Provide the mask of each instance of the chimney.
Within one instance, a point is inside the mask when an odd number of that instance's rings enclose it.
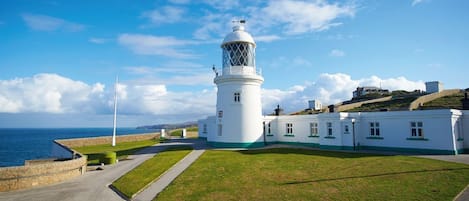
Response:
[[[274,111],[275,111],[275,116],[279,116],[283,114],[283,108],[282,110],[278,104],[277,107]]]
[[[469,102],[468,93],[466,90],[465,94],[464,99],[461,100],[462,104],[462,109],[465,110],[469,110]]]

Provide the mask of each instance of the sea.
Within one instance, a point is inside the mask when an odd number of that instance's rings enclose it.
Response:
[[[112,128],[0,128],[0,167],[19,166],[24,165],[24,161],[27,160],[47,158],[51,157],[52,146],[53,140],[58,139],[83,138],[84,137],[112,136]],[[134,134],[156,132],[160,130],[147,129],[125,128],[117,128],[116,131],[117,135]]]

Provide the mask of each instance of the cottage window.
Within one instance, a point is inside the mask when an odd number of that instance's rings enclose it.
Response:
[[[333,132],[332,131],[332,123],[330,122],[328,122],[326,123],[327,127],[327,134],[328,136],[332,136]]]
[[[379,122],[371,122],[369,123],[370,131],[370,136],[375,137],[380,136],[380,130],[379,126],[380,126]]]
[[[410,122],[411,132],[411,137],[418,138],[422,138],[424,137],[423,126],[423,122]]]
[[[312,123],[310,123],[310,136],[318,136],[318,123],[314,122]]]

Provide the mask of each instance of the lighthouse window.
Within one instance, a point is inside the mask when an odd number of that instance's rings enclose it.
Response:
[[[240,92],[235,92],[234,95],[234,102],[240,102]]]
[[[293,132],[293,124],[291,123],[287,123],[286,126],[286,133],[288,134],[292,134]]]

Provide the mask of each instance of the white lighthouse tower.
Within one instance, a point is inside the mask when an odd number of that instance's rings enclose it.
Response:
[[[208,136],[207,140],[212,146],[221,147],[250,147],[263,146],[263,135],[261,93],[261,85],[265,79],[256,71],[255,60],[255,49],[256,45],[251,35],[245,31],[244,25],[244,21],[241,21],[233,27],[233,31],[226,36],[221,46],[223,52],[222,56],[223,62],[222,72],[215,75],[214,82],[218,87],[217,96],[217,108],[215,133]]]

